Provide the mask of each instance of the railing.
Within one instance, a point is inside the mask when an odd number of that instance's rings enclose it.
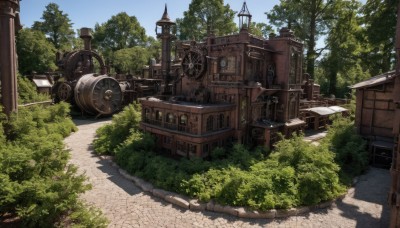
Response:
[[[24,104],[19,104],[18,107],[26,107],[38,105],[51,105],[53,102],[50,100],[46,101],[36,102]]]
[[[164,123],[164,127],[171,130],[177,130],[177,124],[169,123]]]
[[[171,123],[166,123],[162,124],[162,121],[158,120],[150,119],[144,119],[144,123],[148,123],[148,124],[157,126],[161,126],[167,129],[171,130],[184,132],[188,133],[192,133],[189,127]]]
[[[150,125],[162,126],[161,121],[159,120],[154,120],[150,119],[146,121],[148,122],[146,123],[152,124]]]

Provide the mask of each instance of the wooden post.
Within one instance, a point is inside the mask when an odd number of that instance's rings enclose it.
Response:
[[[393,99],[396,106],[394,123],[398,125],[394,127],[395,140],[397,140],[397,144],[393,152],[393,163],[391,167],[391,171],[392,181],[389,196],[389,203],[391,211],[390,214],[390,228],[400,228],[400,132],[399,128],[400,120],[400,67],[400,8],[400,0],[398,4],[397,15],[396,38],[396,48],[397,62],[396,71],[395,88],[393,94]]]
[[[15,32],[16,28],[15,20],[18,16],[19,4],[19,0],[0,0],[0,69],[1,95],[1,103],[4,107],[4,110],[7,115],[17,111],[17,72],[15,36]]]

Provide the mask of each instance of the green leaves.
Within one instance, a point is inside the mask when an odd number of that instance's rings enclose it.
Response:
[[[42,18],[43,22],[35,21],[32,27],[32,29],[36,30],[41,31],[46,34],[50,42],[52,42],[55,48],[59,50],[71,50],[71,44],[70,44],[73,39],[75,34],[72,28],[72,24],[69,19],[67,14],[60,10],[58,5],[54,3],[51,3],[46,6],[46,10],[44,11],[41,20]]]
[[[46,39],[45,34],[40,31],[24,28],[18,32],[16,42],[18,58],[18,63],[19,71],[22,75],[31,74],[34,70],[38,73],[43,73],[54,70],[57,68],[55,64],[55,58],[56,50],[53,44]]]
[[[34,106],[30,108],[20,108],[18,114],[12,115],[9,120],[2,120],[0,130],[5,136],[0,147],[0,214],[7,213],[18,216],[23,227],[53,227],[58,222],[62,228],[65,224],[72,225],[81,223],[97,227],[106,227],[105,220],[96,213],[92,214],[91,210],[84,208],[78,198],[79,194],[91,188],[86,182],[86,176],[78,175],[76,166],[68,165],[69,153],[64,149],[63,138],[76,129],[69,116],[69,105],[65,103],[60,103],[49,107]],[[73,217],[64,224],[61,218],[68,218],[70,213],[74,215],[78,214],[85,217],[77,218]],[[92,218],[100,218],[97,222]],[[3,130],[5,125],[7,130]]]
[[[113,120],[111,124],[102,127],[97,130],[98,139],[97,137],[93,143],[96,153],[101,154],[114,154],[118,146],[122,143],[129,137],[130,133],[134,134],[138,129],[139,123],[141,119],[141,107],[138,103],[134,103],[125,107],[123,111],[113,116]]]
[[[180,40],[186,40],[193,39],[199,41],[206,37],[207,33],[213,31],[218,36],[230,34],[238,30],[234,22],[235,12],[230,8],[229,4],[224,5],[224,0],[192,0],[187,11],[184,12],[184,17],[176,20],[178,29],[180,33]]]
[[[121,12],[116,15],[112,16],[108,21],[102,24],[96,24],[94,31],[94,43],[103,53],[107,53],[116,51],[121,49],[130,48],[135,46],[144,45],[146,40],[145,30],[140,24],[135,16],[129,16],[126,12]]]
[[[109,148],[111,153],[115,153],[117,163],[130,173],[151,182],[157,187],[195,197],[203,201],[213,200],[223,205],[246,206],[256,209],[265,210],[276,208],[288,208],[306,205],[314,205],[327,200],[334,199],[346,191],[341,179],[343,175],[339,176],[340,171],[351,175],[358,172],[360,166],[364,167],[368,162],[367,157],[364,157],[363,142],[351,131],[353,124],[346,119],[338,119],[329,130],[328,141],[316,146],[304,141],[303,136],[294,134],[290,139],[283,139],[275,145],[275,150],[267,157],[263,149],[250,150],[243,145],[237,144],[227,150],[220,148],[214,149],[211,154],[211,160],[204,160],[200,158],[182,158],[178,160],[156,154],[154,138],[139,131],[136,120],[140,118],[140,113],[131,107],[129,107],[115,117],[111,125],[106,126],[98,131],[99,140],[95,144],[95,150]],[[352,156],[350,160],[346,160],[350,154]]]

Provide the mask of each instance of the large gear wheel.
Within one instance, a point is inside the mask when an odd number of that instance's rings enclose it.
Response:
[[[206,70],[206,58],[205,54],[200,50],[195,48],[191,48],[193,49],[188,50],[183,58],[182,63],[182,68],[183,72],[187,77],[198,80],[199,79],[203,76]]]
[[[63,83],[59,85],[57,91],[57,96],[60,101],[66,101],[70,99],[72,94],[72,89],[70,85],[66,83]]]

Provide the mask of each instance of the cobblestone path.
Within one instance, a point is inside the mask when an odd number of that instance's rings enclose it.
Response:
[[[282,219],[241,219],[233,216],[210,212],[195,212],[181,209],[161,200],[144,193],[130,181],[123,178],[118,172],[117,168],[111,166],[108,161],[101,160],[93,154],[91,143],[94,137],[96,129],[108,121],[74,120],[80,130],[64,140],[71,149],[71,163],[77,165],[81,171],[86,173],[94,188],[82,196],[88,203],[101,209],[110,221],[109,227],[229,227],[307,227],[357,227],[361,228],[370,227],[388,227],[389,214],[386,199],[390,181],[389,170],[371,168],[367,175],[361,176],[355,187],[349,190],[347,195],[343,200],[333,204],[330,208],[317,210],[303,215]]]

